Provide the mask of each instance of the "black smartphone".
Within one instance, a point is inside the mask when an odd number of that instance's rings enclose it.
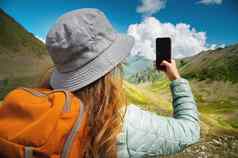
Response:
[[[165,70],[165,67],[160,65],[163,60],[165,60],[169,62],[171,62],[171,39],[169,37],[165,37],[163,38],[156,38],[156,66],[158,70]]]

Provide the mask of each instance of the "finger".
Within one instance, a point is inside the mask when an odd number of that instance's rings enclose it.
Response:
[[[171,59],[171,63],[176,63],[174,59]]]
[[[165,60],[163,60],[160,65],[163,66],[167,66],[165,67],[170,66],[170,63]]]

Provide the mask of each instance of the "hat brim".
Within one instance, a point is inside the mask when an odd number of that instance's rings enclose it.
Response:
[[[124,34],[118,34],[118,35],[117,39],[113,42],[113,44],[97,57],[82,67],[72,72],[63,73],[59,72],[56,68],[54,69],[50,78],[50,84],[52,88],[57,89],[66,89],[70,91],[74,91],[86,86],[91,83],[95,81],[103,76],[111,70],[117,65],[120,63],[129,55],[134,44],[134,38],[128,35]]]

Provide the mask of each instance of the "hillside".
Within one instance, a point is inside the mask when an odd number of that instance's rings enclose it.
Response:
[[[196,78],[200,80],[208,79],[215,80],[220,80],[227,81],[238,82],[238,44],[233,45],[223,48],[219,48],[215,50],[210,50],[197,54],[197,55],[179,60],[180,66],[180,70],[183,76],[187,78]]]
[[[25,54],[32,54],[40,56],[43,55],[47,54],[46,49],[43,43],[35,37],[32,33],[28,32],[25,28],[18,23],[11,17],[5,13],[1,8],[0,10],[0,54],[16,55]]]
[[[29,32],[22,26],[18,23],[11,17],[4,12],[4,11],[0,9],[0,101],[4,95],[10,90],[17,86],[23,85],[28,86],[32,86],[36,85],[38,81],[37,78],[41,77],[46,69],[51,65],[51,61],[47,53],[44,43],[37,39],[33,34]]]

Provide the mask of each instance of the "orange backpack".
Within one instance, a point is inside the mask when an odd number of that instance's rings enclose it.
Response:
[[[82,103],[78,98],[68,91],[61,89],[52,90],[41,88],[28,88],[20,87],[10,91],[4,99],[0,108],[0,158],[78,158],[83,157],[83,148],[86,140],[84,139],[87,128],[86,127],[86,121],[87,117]]]

